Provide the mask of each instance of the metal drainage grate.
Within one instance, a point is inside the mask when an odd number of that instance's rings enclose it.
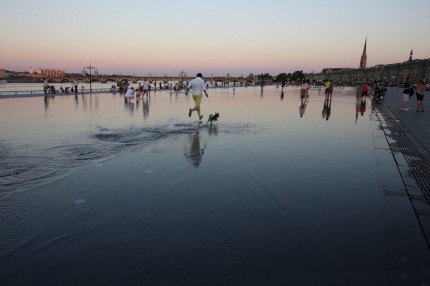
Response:
[[[403,155],[410,168],[412,175],[423,193],[423,196],[430,205],[430,165],[428,162],[418,150],[409,137],[400,126],[397,121],[397,119],[387,107],[383,105],[376,107],[383,117],[385,121],[387,126],[391,133],[390,137],[395,141],[399,149]]]

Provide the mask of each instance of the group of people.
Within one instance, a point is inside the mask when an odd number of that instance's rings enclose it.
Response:
[[[425,90],[426,90],[426,86],[423,79],[419,80],[416,86],[416,90],[414,90],[413,86],[412,86],[409,78],[408,77],[403,87],[402,103],[401,106],[400,110],[405,111],[409,111],[412,109],[407,105],[409,105],[409,101],[411,97],[415,94],[416,94],[417,105],[416,112],[424,112],[424,107],[423,103]]]
[[[53,94],[55,94],[57,91],[54,85],[49,85],[48,79],[47,78],[43,78],[43,84],[44,94],[47,95],[48,93]],[[73,85],[73,87],[71,88],[71,92],[75,92],[76,94],[78,91],[79,80],[74,80]],[[63,93],[68,93],[70,88],[70,87],[65,87],[67,88],[60,87],[60,91]],[[82,88],[83,90],[83,87]]]
[[[198,116],[199,120],[202,120],[203,116],[200,108],[203,92],[208,98],[208,94],[206,90],[206,86],[201,73],[198,73],[195,78],[190,81],[189,82],[186,88],[185,94],[188,95],[188,93],[191,89],[192,97],[195,103],[195,107],[189,108],[188,115],[190,118],[195,110]],[[134,87],[128,88],[127,83],[124,89],[125,89],[124,98],[126,101],[134,98],[136,92],[136,98],[140,98],[140,96],[144,97],[146,95],[150,98],[150,92],[151,88],[149,82],[146,80],[143,84],[139,83],[137,90],[135,91]]]
[[[410,98],[416,95],[417,105],[416,112],[424,112],[424,107],[423,102],[426,89],[426,85],[423,79],[420,79],[417,84],[415,90],[411,83],[410,78],[407,79],[403,86],[402,99],[400,110],[403,111],[410,111],[411,109],[409,105]],[[363,98],[368,96],[369,87],[365,81],[361,87],[361,94]],[[379,87],[378,82],[375,81],[374,88],[376,94]]]
[[[124,89],[125,91],[124,95],[124,99],[127,100],[134,98],[134,94],[136,93],[136,98],[140,98],[142,95],[142,99],[145,95],[148,97],[150,97],[151,88],[150,83],[146,80],[142,83],[144,84],[140,83],[135,91],[134,87],[129,88],[128,85],[128,83],[125,83]]]

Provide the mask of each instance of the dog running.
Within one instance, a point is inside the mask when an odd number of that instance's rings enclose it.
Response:
[[[213,120],[214,121],[218,121],[219,115],[219,113],[217,112],[214,114],[210,114],[208,120],[206,124],[210,123],[212,125]]]

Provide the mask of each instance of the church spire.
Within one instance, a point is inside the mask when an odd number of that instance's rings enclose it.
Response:
[[[413,54],[413,50],[411,49],[409,60],[410,61],[414,60],[412,58]]]
[[[360,64],[360,69],[364,69],[366,68],[367,58],[366,47],[367,49],[367,37],[366,37],[364,46],[363,53],[361,57]]]

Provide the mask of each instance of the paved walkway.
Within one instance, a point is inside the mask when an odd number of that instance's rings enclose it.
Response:
[[[416,108],[416,95],[410,98],[409,106],[412,111],[401,111],[400,109],[402,101],[402,88],[388,88],[386,96],[384,100],[384,105],[389,108],[392,113],[398,118],[400,126],[413,138],[414,144],[426,160],[430,163],[430,109],[429,105],[430,97],[430,92],[426,92],[424,99],[424,112],[415,112]]]
[[[413,206],[415,214],[419,221],[422,230],[427,239],[427,243],[430,243],[430,138],[430,110],[426,108],[426,102],[424,99],[424,112],[416,112],[416,96],[411,97],[409,103],[410,111],[404,111],[400,109],[402,98],[402,88],[388,88],[383,104],[375,104],[381,115],[382,127],[390,145],[390,148],[402,177],[403,183]],[[430,93],[426,91],[425,99],[429,100]]]

